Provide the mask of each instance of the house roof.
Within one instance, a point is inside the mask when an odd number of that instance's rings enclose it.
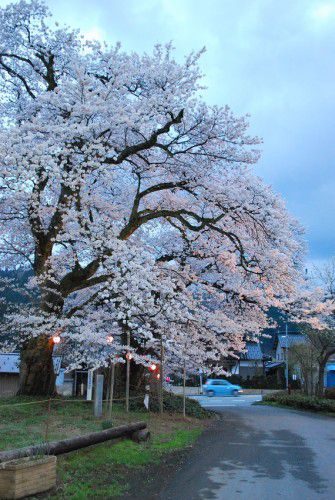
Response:
[[[241,353],[241,359],[246,360],[255,360],[262,359],[262,355],[263,356],[260,344],[256,342],[248,342],[246,345],[246,351],[245,353]]]
[[[19,362],[20,362],[18,353],[0,353],[0,373],[19,373]]]
[[[274,368],[279,368],[277,367],[282,366],[286,364],[282,361],[278,362],[278,361],[276,362],[268,362],[265,364],[265,368],[266,370],[270,370]]]
[[[19,373],[20,357],[19,353],[0,353],[0,373]],[[55,374],[58,375],[60,370],[62,357],[58,355],[53,355],[53,362]]]
[[[290,334],[288,335],[278,335],[278,343],[281,348],[284,348],[293,346],[293,345],[306,342],[306,340],[304,336],[300,334]]]

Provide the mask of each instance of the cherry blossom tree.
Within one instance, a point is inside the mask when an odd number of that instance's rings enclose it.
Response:
[[[190,54],[182,64],[175,61],[171,45],[155,47],[151,54],[124,53],[120,47],[85,41],[78,31],[53,26],[47,8],[38,0],[22,0],[0,10],[0,201],[1,223],[0,253],[3,267],[27,266],[34,272],[30,287],[36,300],[34,305],[8,318],[7,328],[21,338],[21,394],[52,394],[54,390],[51,337],[56,330],[85,348],[81,355],[86,360],[104,350],[92,346],[103,345],[111,328],[118,332],[120,354],[124,351],[126,331],[131,331],[131,346],[138,361],[148,359],[151,347],[164,330],[179,346],[188,335],[198,356],[202,352],[215,364],[224,356],[242,349],[247,336],[257,337],[266,323],[264,312],[271,304],[279,306],[293,294],[299,278],[302,253],[301,229],[288,213],[282,200],[252,172],[252,165],[258,160],[260,139],[248,135],[247,117],[236,117],[228,107],[208,106],[201,98],[201,74],[198,63],[201,52]],[[184,328],[187,315],[191,328]]]

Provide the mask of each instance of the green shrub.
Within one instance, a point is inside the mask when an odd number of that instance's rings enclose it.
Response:
[[[311,397],[305,395],[300,393],[289,394],[285,392],[280,392],[276,393],[269,394],[263,397],[263,401],[296,408],[317,411],[322,411],[326,412],[335,413],[335,401],[331,399]]]
[[[168,392],[164,392],[164,411],[168,413],[183,413],[183,400],[182,396],[178,395]],[[201,407],[201,405],[195,399],[186,398],[186,415],[191,417],[200,418],[209,418],[213,416],[214,412],[209,411]],[[151,396],[150,401],[149,408],[151,412],[159,412],[160,410],[159,398],[156,396]],[[130,401],[130,410],[139,410],[143,409],[145,411],[142,400],[135,399]]]
[[[330,387],[332,388],[327,388],[325,391],[325,398],[333,400],[335,400],[335,387]]]
[[[239,375],[233,374],[227,379],[230,383],[238,385],[246,389],[283,389],[285,386],[285,382],[284,377],[281,382],[278,382],[276,376],[268,375],[267,376],[261,375],[256,375],[251,378],[250,377],[244,378]]]
[[[110,420],[104,420],[101,424],[102,429],[105,430],[109,429],[113,427],[114,427],[114,425],[112,421]]]

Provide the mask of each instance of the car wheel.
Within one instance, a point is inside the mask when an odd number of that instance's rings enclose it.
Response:
[[[207,391],[207,395],[210,397],[213,397],[215,394],[213,390],[209,390],[211,391]]]
[[[235,391],[234,389],[232,393],[234,397],[237,397],[239,394],[238,390],[235,389]]]

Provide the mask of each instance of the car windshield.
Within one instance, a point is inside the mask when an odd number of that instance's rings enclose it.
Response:
[[[209,382],[211,383],[209,384],[214,385],[228,385],[228,382],[223,380],[213,380]]]

